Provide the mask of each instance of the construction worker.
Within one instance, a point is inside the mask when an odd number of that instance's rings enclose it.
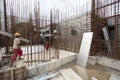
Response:
[[[17,32],[16,34],[15,32],[15,38],[13,44],[13,56],[11,58],[11,64],[10,65],[12,66],[14,61],[18,58],[17,57],[18,55],[20,60],[22,55],[23,55],[22,51],[20,47],[20,39],[19,39],[21,36],[21,34]]]
[[[45,46],[47,52],[49,48],[49,39],[46,39]]]

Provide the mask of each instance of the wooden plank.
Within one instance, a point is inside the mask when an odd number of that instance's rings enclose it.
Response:
[[[22,37],[20,37],[20,40],[25,42],[27,43],[31,42],[30,41]]]
[[[61,69],[60,73],[64,79],[65,80],[83,80],[80,76],[76,75],[78,74],[76,73],[70,68],[62,70]]]
[[[2,30],[0,30],[0,34],[8,37],[12,37],[14,36],[10,33],[6,32]]]
[[[15,38],[14,37],[11,33],[3,31],[4,30],[0,30],[0,34],[11,38]],[[20,40],[25,42],[27,43],[31,42],[30,41],[22,37],[20,37]]]

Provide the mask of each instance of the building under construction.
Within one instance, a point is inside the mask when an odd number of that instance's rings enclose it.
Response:
[[[40,0],[34,0],[33,2],[22,0],[20,0],[20,4],[17,0],[1,0],[3,7],[0,8],[0,65],[0,80],[119,80],[120,78],[120,50],[119,52],[120,46],[120,38],[119,40],[120,33],[119,28],[120,4],[120,0],[91,0],[91,5],[89,5],[88,0],[80,7],[80,0],[78,6],[76,6],[76,11],[75,15],[72,15],[72,9],[70,6],[64,13],[58,9],[51,9],[49,13],[49,18],[45,15],[41,13]],[[22,34],[21,44],[21,48],[23,52],[22,60],[16,60],[13,67],[9,67],[10,59],[13,54],[12,50],[14,35],[17,31]],[[49,47],[46,47],[47,41],[49,42]],[[87,10],[89,6],[92,10]],[[25,5],[24,10],[22,9]]]

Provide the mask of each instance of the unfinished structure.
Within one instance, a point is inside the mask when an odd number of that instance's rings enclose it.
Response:
[[[21,79],[20,77],[24,75],[23,79],[26,79],[26,73],[28,70],[28,78],[32,78],[39,75],[50,72],[50,71],[55,70],[59,68],[63,65],[67,64],[72,61],[75,61],[78,53],[79,53],[82,40],[83,36],[83,33],[88,32],[93,32],[93,35],[92,44],[90,43],[91,46],[89,55],[95,56],[98,55],[106,56],[115,59],[120,59],[120,50],[119,52],[120,46],[120,41],[119,37],[120,37],[119,26],[120,2],[119,0],[91,0],[92,4],[91,9],[91,11],[86,11],[87,4],[84,4],[81,11],[80,11],[78,15],[70,16],[70,12],[69,11],[65,13],[65,15],[59,12],[59,10],[50,10],[49,20],[48,18],[47,18],[43,15],[41,15],[40,9],[40,5],[39,0],[35,0],[33,1],[34,5],[28,1],[26,5],[25,3],[26,0],[21,0],[22,5],[17,5],[18,1],[18,0],[11,1],[13,0],[4,0],[4,6],[5,10],[3,13],[0,9],[0,32],[1,30],[0,36],[0,46],[0,50],[2,54],[2,57],[0,65],[0,69],[3,70],[3,71],[0,72],[0,79],[5,80],[11,78],[11,80],[16,80],[17,78]],[[10,37],[6,35],[1,34],[3,32],[2,31],[13,36],[15,32],[19,32],[21,33],[23,38],[28,41],[27,43],[22,41],[21,43],[21,47],[23,51],[24,55],[22,56],[23,60],[24,66],[19,69],[12,69],[5,72],[4,71],[4,66],[6,69],[6,64],[4,64],[3,58],[9,57],[6,63],[9,63],[10,57],[12,52],[10,50],[12,46],[13,42],[13,37]],[[26,6],[25,10],[22,11],[22,6]],[[34,11],[31,11],[31,4],[33,8],[34,6]],[[2,20],[2,19],[4,15],[4,20]],[[20,73],[21,75],[16,75]],[[49,46],[47,43],[48,40]],[[22,71],[24,74],[21,74]],[[26,72],[26,68],[27,66],[27,70]],[[67,74],[69,71],[68,69]],[[13,77],[10,76],[13,75]],[[86,62],[87,64],[87,59]]]
[[[106,1],[100,0],[93,0],[92,5],[93,3],[92,7],[91,18],[92,23],[91,21],[91,31],[95,32],[94,33],[94,37],[92,45],[92,53],[90,54],[94,55],[100,52],[101,52],[102,55],[107,55],[112,57],[116,59],[119,59],[120,58],[120,54],[119,49],[120,49],[119,45],[120,47],[119,41],[120,43],[119,38],[119,19],[120,9],[119,11],[120,5],[120,1],[118,0],[104,0]],[[104,34],[102,29],[104,28],[102,27],[107,27],[107,32],[109,35],[109,40],[105,40],[104,36],[103,36]],[[109,45],[105,43],[110,43],[111,49],[112,54],[111,52],[110,54],[107,50],[108,46]]]
[[[92,7],[90,12],[86,12],[79,15],[76,15],[73,17],[63,19],[60,23],[61,33],[62,37],[61,39],[63,47],[62,49],[68,50],[74,52],[78,52],[79,50],[79,46],[81,42],[81,38],[83,33],[86,32],[92,31],[94,36],[93,39],[91,49],[90,55],[101,55],[108,56],[112,58],[118,59],[120,58],[119,45],[119,15],[120,13],[119,6],[120,8],[119,4],[120,4],[119,0],[105,0],[107,1],[99,0],[92,0]],[[75,44],[74,47],[73,46],[72,48],[73,44]],[[76,50],[73,49],[75,48]],[[69,43],[66,43],[67,42]]]

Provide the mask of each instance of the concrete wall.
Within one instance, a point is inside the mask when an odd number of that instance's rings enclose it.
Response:
[[[71,55],[67,57],[61,58],[57,60],[52,61],[41,64],[37,66],[29,67],[28,70],[28,78],[31,78],[36,76],[41,75],[43,74],[57,69],[63,65],[64,65],[72,61],[76,60],[77,56],[77,54],[72,54],[74,55]]]

